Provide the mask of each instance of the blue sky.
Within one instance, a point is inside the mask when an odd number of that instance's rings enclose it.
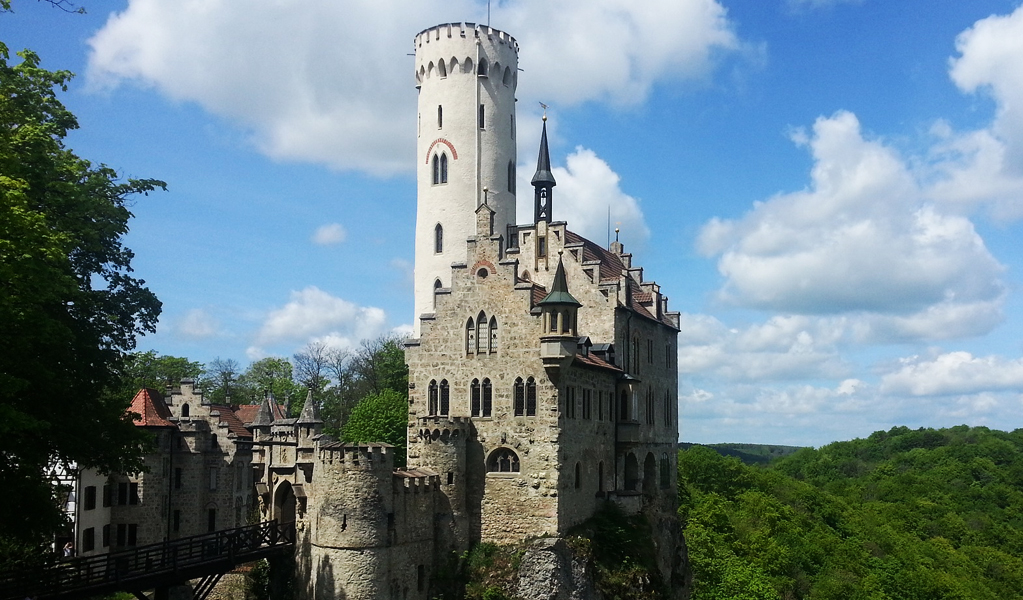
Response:
[[[557,167],[553,215],[596,241],[605,241],[608,205],[624,242],[683,315],[680,342],[681,440],[819,445],[898,425],[1019,427],[1023,410],[1023,336],[1020,239],[1023,210],[1023,12],[1018,1],[652,0],[632,7],[611,0],[495,1],[490,23],[519,39],[519,174],[531,175],[539,132],[539,101],[550,104],[551,151]],[[0,37],[13,51],[27,46],[42,55],[44,66],[78,73],[63,99],[82,124],[67,142],[80,155],[130,176],[164,178],[171,191],[137,199],[128,244],[137,254],[133,265],[165,304],[157,334],[139,340],[139,347],[200,361],[288,356],[312,340],[342,345],[411,327],[415,206],[413,36],[438,22],[486,21],[486,4],[470,1],[83,1],[87,15],[64,14],[45,3],[22,0],[0,20]],[[529,198],[520,198],[520,221],[528,221]]]

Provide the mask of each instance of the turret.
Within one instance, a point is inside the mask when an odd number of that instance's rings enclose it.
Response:
[[[540,343],[540,353],[545,367],[565,366],[576,353],[578,341],[577,322],[578,308],[582,305],[569,293],[563,260],[559,251],[559,259],[550,293],[536,305],[541,308],[542,332]]]
[[[546,113],[543,118],[543,126],[537,165],[537,169],[531,181],[534,188],[534,223],[543,222],[552,223],[552,188],[557,184],[551,170],[546,129]]]
[[[508,226],[514,225],[516,208],[515,193],[515,91],[517,80],[518,44],[510,35],[489,27],[467,23],[454,23],[433,27],[418,34],[415,39],[416,86],[419,90],[419,108],[417,138],[417,168],[418,190],[415,253],[415,334],[420,332],[419,316],[434,312],[435,289],[447,289],[451,282],[451,263],[465,261],[466,239],[476,234],[476,209],[485,201],[494,212],[493,229],[497,235],[507,235]]]

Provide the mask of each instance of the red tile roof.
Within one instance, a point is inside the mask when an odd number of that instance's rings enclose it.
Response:
[[[531,292],[531,306],[536,307],[547,295],[547,291],[544,287],[534,283]]]
[[[238,437],[251,438],[252,436],[251,432],[245,428],[243,421],[236,412],[241,410],[244,406],[211,405],[210,409],[219,413],[220,422],[226,424],[230,433]]]
[[[588,366],[618,372],[624,371],[620,368],[607,362],[600,357],[591,352],[587,356],[580,353],[575,354],[575,362],[577,362],[584,366]]]
[[[134,424],[140,427],[177,427],[174,423],[170,422],[171,413],[165,402],[162,394],[154,389],[143,388],[134,397],[129,408],[130,413],[135,413]]]
[[[233,411],[235,415],[243,425],[250,424],[255,418],[261,404],[250,404],[248,405],[239,405]],[[283,405],[278,405],[271,404],[272,416],[274,420],[286,418]]]
[[[565,237],[566,245],[583,244],[582,262],[600,261],[600,281],[617,280],[623,273],[624,265],[619,257],[603,248],[597,244],[573,232],[566,230]]]

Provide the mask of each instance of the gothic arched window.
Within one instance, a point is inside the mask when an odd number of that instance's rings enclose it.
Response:
[[[492,417],[492,399],[493,393],[492,384],[490,378],[484,378],[482,385],[482,417]]]
[[[428,390],[428,414],[432,416],[437,414],[438,402],[438,388],[436,380],[431,380]]]
[[[434,309],[436,309],[437,303],[437,299],[439,291],[442,287],[441,281],[438,279],[436,279],[433,286],[433,303]]]
[[[440,183],[445,185],[448,181],[448,159],[445,153],[441,153],[440,158]]]
[[[525,390],[522,378],[516,378],[514,385],[514,416],[523,416],[525,413]]]
[[[526,416],[535,416],[537,408],[537,397],[536,384],[534,379],[531,377],[527,379],[526,386]]]
[[[477,354],[486,354],[489,342],[489,335],[488,326],[485,313],[481,311],[477,318]]]
[[[476,346],[475,339],[476,332],[475,331],[475,325],[473,320],[470,316],[466,324],[465,339],[465,351],[467,355],[472,354],[475,350]]]
[[[514,451],[508,448],[500,448],[491,453],[487,466],[488,472],[520,472],[520,466],[518,457]]]
[[[443,253],[443,227],[439,222],[435,227],[435,253]]]
[[[490,338],[489,345],[489,353],[496,353],[498,349],[498,339],[497,324],[496,317],[492,316],[490,320],[489,327],[489,334]]]
[[[432,159],[432,183],[435,185],[440,184],[439,155],[435,154]]]
[[[441,381],[440,386],[440,399],[439,414],[446,416],[450,414],[450,391],[448,382],[446,379]]]
[[[473,417],[477,417],[481,416],[481,389],[479,379],[473,379],[470,385],[470,404],[471,414]]]

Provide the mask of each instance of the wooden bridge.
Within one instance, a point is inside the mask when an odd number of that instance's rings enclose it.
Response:
[[[241,564],[265,558],[293,548],[295,539],[294,523],[268,522],[163,542],[112,553],[71,559],[29,570],[15,570],[0,569],[0,600],[32,600],[85,598],[120,591],[130,592],[143,599],[142,590],[157,589],[157,596],[169,587],[194,579],[202,579],[193,592],[196,600],[204,600],[222,575]]]

